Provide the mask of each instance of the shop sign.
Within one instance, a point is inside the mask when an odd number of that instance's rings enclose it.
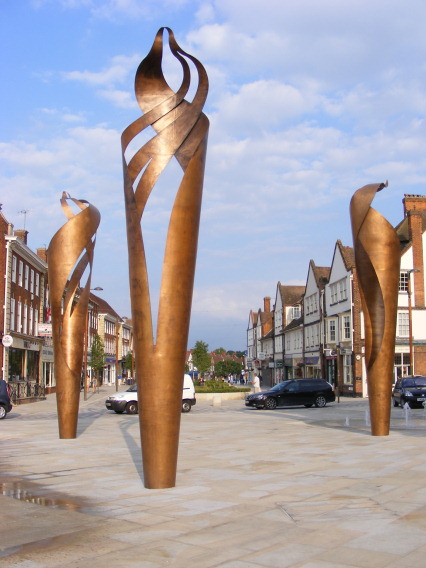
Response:
[[[42,360],[46,362],[49,362],[54,361],[54,354],[53,347],[49,346],[43,346],[42,349]]]
[[[39,323],[38,326],[38,336],[41,337],[51,337],[52,335],[52,324],[50,323]]]
[[[37,343],[29,341],[25,341],[25,340],[23,341],[24,347],[25,349],[33,351],[39,351],[40,349],[40,345]]]
[[[305,364],[308,365],[317,365],[319,361],[319,357],[317,356],[313,356],[309,357],[305,357]]]
[[[279,359],[275,361],[275,367],[278,368],[282,368],[283,366],[283,360],[281,359]]]
[[[11,347],[13,343],[13,337],[10,335],[4,335],[2,338],[2,343],[4,347]]]

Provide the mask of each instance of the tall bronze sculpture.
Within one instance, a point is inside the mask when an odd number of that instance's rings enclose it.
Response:
[[[80,386],[85,340],[87,316],[95,242],[95,236],[100,220],[100,213],[94,206],[83,200],[74,199],[64,191],[61,200],[61,206],[68,220],[53,237],[48,248],[48,271],[55,364],[57,408],[60,438],[75,438],[77,433],[78,412],[80,395]],[[67,201],[72,201],[81,210],[76,216]],[[86,284],[81,287],[81,281],[88,269]]]
[[[387,184],[373,184],[365,186],[356,191],[352,198],[350,206],[356,266],[360,288],[365,324],[365,341],[367,376],[372,435],[381,436],[388,435],[390,426],[391,398],[395,343],[399,275],[400,271],[400,244],[396,231],[389,222],[370,205],[377,192],[387,186]]]
[[[184,367],[188,336],[196,258],[206,150],[209,121],[202,111],[208,90],[208,77],[199,60],[181,50],[169,28],[161,28],[156,35],[152,48],[137,70],[135,80],[136,99],[143,114],[122,133],[125,206],[126,210],[130,282],[136,368],[141,403],[139,415],[141,432],[144,483],[146,488],[166,488],[175,486],[176,477]],[[154,340],[146,260],[141,227],[141,221],[147,201],[159,177],[174,156],[183,172],[170,217],[164,256],[155,341]],[[182,83],[176,92],[169,87],[162,72],[163,32],[168,31],[169,48],[182,67]],[[125,151],[136,135],[151,126],[155,135],[126,162]],[[194,66],[198,76],[198,86],[191,102],[184,100],[190,86],[191,74],[189,62]]]

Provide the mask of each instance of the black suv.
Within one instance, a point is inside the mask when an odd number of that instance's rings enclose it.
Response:
[[[276,385],[267,391],[251,394],[246,397],[245,402],[246,406],[253,406],[257,408],[272,409],[282,405],[303,405],[310,408],[314,405],[317,407],[324,407],[326,403],[335,401],[335,393],[331,384],[322,379],[310,379],[304,378],[302,379],[287,380]]]
[[[426,377],[422,376],[407,376],[409,377],[399,378],[395,383],[392,396],[393,400],[393,404],[396,408],[399,404],[402,408],[406,403],[413,408],[422,408],[423,404],[426,400]]]

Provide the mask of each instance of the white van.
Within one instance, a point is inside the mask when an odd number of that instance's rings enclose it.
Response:
[[[133,384],[126,392],[118,393],[108,397],[105,403],[107,409],[112,410],[120,414],[124,412],[128,414],[138,414],[138,398],[137,385]],[[185,373],[182,396],[182,412],[189,412],[196,402],[194,385],[191,376]]]

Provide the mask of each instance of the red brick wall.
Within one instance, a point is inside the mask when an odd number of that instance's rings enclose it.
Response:
[[[419,271],[412,274],[414,297],[415,301],[414,305],[418,307],[424,307],[425,305],[424,265],[423,260],[423,242],[422,238],[423,232],[423,216],[426,209],[426,196],[418,195],[405,195],[403,200],[404,208],[404,215],[408,217],[409,237],[412,242],[413,256],[413,268]]]
[[[415,374],[422,375],[426,376],[426,345],[414,345],[414,368]]]
[[[8,227],[8,223],[0,212],[0,292],[1,306],[4,302],[5,290],[5,281],[4,277],[6,265],[6,250],[5,239],[4,237],[7,233]],[[4,324],[4,311],[2,308],[0,311],[0,327],[1,335],[3,334]],[[0,371],[3,366],[3,349],[0,343]]]

